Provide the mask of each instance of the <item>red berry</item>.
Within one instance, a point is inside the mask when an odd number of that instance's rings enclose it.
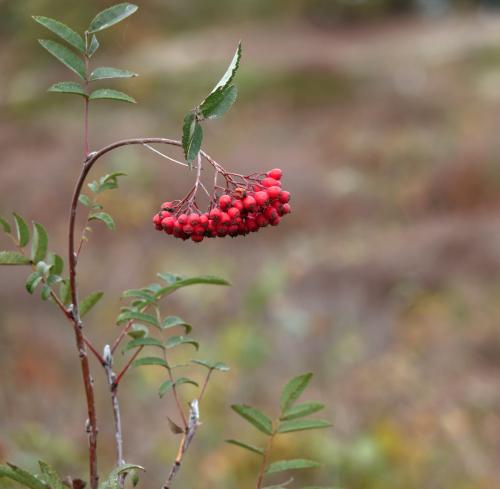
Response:
[[[216,222],[218,222],[221,216],[221,211],[219,208],[215,208],[210,211],[209,216],[210,219]]]
[[[270,221],[274,220],[277,216],[278,218],[278,213],[276,209],[274,207],[270,206],[264,210],[264,216]]]
[[[260,214],[256,217],[256,222],[259,227],[264,227],[268,225],[269,223],[268,219],[264,216],[265,215]]]
[[[164,210],[169,211],[173,210],[172,207],[172,202],[165,202],[161,205],[161,209]]]
[[[193,226],[192,226],[189,224],[185,224],[182,228],[183,233],[187,235],[191,235],[193,232]]]
[[[188,217],[187,215],[183,213],[178,216],[178,221],[181,226],[186,225],[188,221]]]
[[[276,186],[273,186],[268,188],[267,192],[271,200],[274,200],[280,196],[281,191],[280,187]]]
[[[203,226],[199,225],[193,228],[193,235],[202,235],[202,237],[205,233],[205,229]]]
[[[222,195],[219,199],[219,205],[222,210],[224,210],[228,208],[231,204],[232,200],[230,196],[228,195]]]
[[[199,214],[195,213],[191,213],[188,218],[188,221],[190,225],[194,227],[198,225],[200,221],[200,217]]]
[[[281,191],[279,195],[279,200],[283,203],[288,203],[290,199],[290,193],[287,191]]]
[[[277,226],[280,222],[281,218],[278,216],[276,216],[272,221],[271,219],[270,224],[273,226]]]
[[[270,188],[268,187],[276,186],[280,187],[281,185],[281,183],[277,180],[273,178],[267,177],[261,181],[261,184],[265,187]]]
[[[232,221],[239,217],[240,213],[240,211],[239,209],[235,207],[231,207],[227,212],[227,213]]]
[[[204,239],[204,235],[192,234],[191,236],[191,240],[194,242],[200,242]]]
[[[256,201],[254,197],[250,196],[247,196],[243,201],[244,208],[249,211],[253,211],[254,210],[256,205]]]
[[[267,176],[276,180],[280,180],[282,175],[282,170],[278,168],[274,168],[276,169],[273,169],[268,172],[267,171]]]
[[[247,192],[244,188],[240,187],[237,187],[233,192],[233,196],[237,199],[241,200],[242,199],[247,196]]]
[[[226,226],[230,224],[231,220],[231,218],[228,213],[222,211],[220,219],[219,224],[222,225]]]
[[[209,214],[205,213],[200,216],[199,224],[205,228],[205,230],[208,226],[209,220],[208,215]]]
[[[268,192],[264,191],[259,191],[255,193],[254,197],[258,206],[262,206],[266,205],[269,199],[269,197]]]
[[[243,211],[244,207],[242,200],[234,200],[232,204],[234,208],[238,209],[240,212]]]
[[[281,212],[282,215],[289,214],[291,212],[291,208],[290,204],[286,203],[282,205]]]
[[[171,217],[167,217],[162,220],[161,224],[163,228],[167,234],[172,234],[174,228],[175,220],[176,222],[175,218]]]

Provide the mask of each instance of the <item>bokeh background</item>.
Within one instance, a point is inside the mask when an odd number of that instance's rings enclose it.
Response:
[[[228,408],[232,402],[252,403],[274,413],[282,384],[304,370],[317,373],[307,398],[325,402],[333,429],[283,437],[274,456],[316,458],[323,462],[321,470],[298,474],[293,486],[322,485],[350,489],[492,489],[500,487],[500,217],[500,17],[494,2],[431,0],[197,0],[143,0],[136,15],[102,34],[97,63],[139,71],[140,78],[113,84],[139,99],[137,107],[99,100],[91,108],[91,146],[95,149],[116,139],[141,135],[179,137],[182,115],[202,99],[225,68],[239,39],[244,42],[244,58],[238,77],[239,101],[223,120],[206,124],[205,149],[228,167],[243,174],[280,166],[293,197],[293,213],[278,226],[244,238],[186,244],[153,231],[149,219],[162,201],[185,194],[193,175],[141,148],[123,149],[104,159],[91,176],[96,177],[112,170],[127,172],[119,190],[104,194],[103,203],[119,225],[115,234],[96,224],[80,265],[81,291],[104,290],[105,298],[87,318],[88,334],[99,344],[113,340],[121,290],[149,284],[158,272],[223,275],[233,283],[231,288],[199,286],[177,292],[165,305],[165,313],[180,315],[195,326],[194,335],[203,342],[199,357],[227,361],[232,372],[215,376],[202,411],[204,423],[177,482],[178,487],[230,489],[254,486],[256,461],[251,454],[222,442],[236,436],[257,444],[263,440]],[[82,32],[94,14],[112,1],[2,0],[0,10],[0,214],[15,211],[50,228],[51,248],[64,255],[69,199],[81,162],[82,107],[79,98],[44,93],[49,84],[72,77],[35,40],[51,35],[29,18],[31,14],[57,17]],[[0,458],[32,469],[41,457],[65,474],[86,476],[85,411],[73,336],[57,309],[24,292],[25,269],[3,267],[0,278]],[[166,415],[176,416],[171,400],[158,400],[159,371],[146,369],[132,371],[121,390],[127,460],[147,466],[143,487],[158,487],[169,469],[177,441],[167,428]],[[111,413],[101,370],[94,364],[99,406],[101,467],[108,470],[114,460]],[[195,393],[188,385],[184,391],[187,399]]]

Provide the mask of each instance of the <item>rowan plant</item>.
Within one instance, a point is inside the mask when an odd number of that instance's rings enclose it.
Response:
[[[201,425],[200,418],[205,392],[212,376],[230,370],[225,363],[195,357],[180,366],[171,362],[171,351],[179,348],[199,350],[199,344],[192,336],[192,326],[181,317],[165,314],[165,300],[178,289],[198,284],[228,286],[227,280],[213,276],[184,277],[168,273],[158,273],[158,282],[124,291],[122,297],[125,303],[115,320],[119,330],[114,342],[98,347],[88,335],[84,317],[102,298],[103,292],[81,293],[78,279],[78,263],[92,225],[100,221],[113,231],[116,223],[100,202],[101,194],[118,188],[122,172],[107,174],[85,185],[89,172],[105,155],[125,146],[138,145],[175,164],[183,165],[193,175],[194,184],[184,197],[164,202],[153,218],[153,226],[164,234],[199,243],[205,238],[243,236],[270,225],[275,226],[291,209],[289,204],[290,194],[281,187],[282,172],[279,168],[242,175],[229,171],[202,149],[203,123],[223,116],[236,101],[237,91],[233,81],[240,63],[242,49],[240,43],[225,73],[205,99],[186,114],[182,126],[182,140],[159,137],[143,137],[116,141],[96,150],[91,150],[89,140],[89,105],[104,99],[119,102],[136,103],[130,95],[112,88],[94,88],[95,82],[138,76],[134,72],[110,67],[93,67],[95,56],[100,48],[98,35],[136,12],[138,7],[129,3],[120,3],[98,13],[82,35],[57,20],[41,16],[33,17],[35,21],[58,37],[59,41],[44,39],[39,41],[42,47],[77,76],[77,80],[57,82],[49,88],[49,92],[77,96],[83,100],[83,146],[82,165],[70,203],[67,245],[67,260],[50,248],[47,229],[36,221],[30,226],[24,218],[15,212],[10,219],[0,218],[0,230],[12,241],[13,249],[0,252],[0,265],[23,266],[29,270],[25,286],[29,294],[39,293],[41,298],[58,308],[73,332],[76,342],[75,356],[80,364],[88,416],[84,424],[88,439],[89,481],[71,476],[63,477],[45,462],[39,462],[39,473],[31,473],[11,463],[0,465],[0,479],[7,478],[31,489],[83,489],[123,489],[128,477],[135,487],[144,467],[135,463],[127,463],[119,398],[123,378],[137,367],[163,368],[164,380],[158,388],[159,397],[173,396],[177,412],[167,419],[171,432],[179,437],[177,456],[164,476],[163,489],[172,488],[187,452]],[[232,409],[268,439],[262,446],[233,439],[225,441],[261,457],[255,488],[263,489],[266,476],[279,472],[318,467],[318,463],[307,459],[273,460],[273,440],[288,433],[329,427],[329,422],[306,417],[323,409],[323,404],[315,402],[296,403],[313,375],[309,373],[294,377],[283,389],[278,415],[273,419],[257,409],[246,405],[233,405]],[[92,371],[101,368],[107,382],[114,425],[116,465],[103,477],[98,462],[98,425]],[[159,149],[163,145],[183,148],[185,161],[176,160]],[[187,402],[183,386],[188,384],[198,387],[197,395]],[[80,209],[88,215],[83,229],[77,230],[76,217]],[[191,378],[192,369],[203,369],[205,376],[201,385]],[[266,487],[278,489],[292,484],[291,480]],[[210,186],[204,176],[212,172]],[[201,193],[206,203],[202,209]]]

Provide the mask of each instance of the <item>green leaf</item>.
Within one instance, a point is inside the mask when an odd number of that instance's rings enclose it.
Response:
[[[156,292],[156,296],[160,298],[171,293],[180,288],[192,285],[199,284],[223,285],[226,286],[231,285],[227,281],[221,278],[214,276],[196,276],[198,277],[182,278],[167,286],[162,288]]]
[[[238,446],[245,449],[260,455],[264,455],[264,450],[261,448],[256,447],[252,445],[233,439],[229,439],[224,441],[227,443]]]
[[[11,227],[9,223],[4,218],[0,217],[0,226],[6,234],[7,233],[11,233]]]
[[[232,405],[231,408],[238,414],[248,421],[260,431],[268,435],[272,435],[273,429],[272,422],[266,415],[254,408],[250,406],[244,405]]]
[[[181,336],[173,336],[169,338],[168,338],[165,343],[165,347],[168,349],[173,348],[177,346],[187,344],[192,345],[197,351],[199,348],[199,344],[197,341]]]
[[[117,324],[119,325],[123,324],[128,321],[133,320],[144,322],[148,324],[152,325],[160,329],[160,325],[157,318],[154,316],[149,314],[143,313],[136,311],[124,311],[118,316],[117,320]]]
[[[211,93],[215,92],[218,88],[225,88],[229,86],[235,75],[239,67],[240,59],[241,61],[242,47],[241,42],[239,42],[235,53],[232,60],[225,73],[213,89]]]
[[[282,392],[280,400],[280,404],[282,412],[286,410],[293,405],[303,392],[307,386],[311,379],[313,375],[312,373],[305,373],[307,374],[300,375],[294,378],[286,384]]]
[[[292,483],[294,479],[292,478],[289,479],[289,480],[276,485],[269,486],[265,486],[264,488],[261,489],[284,489]]]
[[[48,485],[53,489],[67,489],[62,482],[59,476],[55,470],[50,466],[44,462],[39,461],[39,465],[43,476]]]
[[[149,335],[149,330],[147,326],[140,324],[133,324],[130,330],[128,331],[128,335],[135,339],[138,338],[142,338]]]
[[[34,20],[48,29],[73,46],[83,53],[85,52],[85,43],[82,37],[72,29],[66,25],[61,22],[54,19],[42,16],[33,16]]]
[[[50,253],[48,261],[51,266],[52,264],[51,270],[51,274],[56,275],[61,275],[63,271],[64,267],[64,261],[60,255],[54,253]]]
[[[19,246],[24,247],[28,244],[30,236],[29,230],[28,226],[26,222],[19,214],[13,213],[14,218],[16,226],[17,239]]]
[[[91,207],[92,205],[92,203],[90,199],[87,195],[83,194],[80,194],[78,199],[80,203],[87,207]]]
[[[28,472],[14,465],[11,464],[7,465],[0,465],[0,479],[4,477],[12,480],[22,485],[31,489],[50,489],[46,484],[35,476]]]
[[[26,283],[25,285],[27,290],[30,294],[34,294],[33,293],[36,288],[40,283],[41,282],[43,277],[42,276],[39,272],[33,272],[28,278]]]
[[[37,272],[44,276],[44,277],[48,275],[52,267],[53,266],[49,264],[44,262],[45,261],[39,261],[38,263],[37,261],[36,268]]]
[[[168,363],[162,358],[158,357],[144,357],[134,361],[132,365],[134,367],[155,365],[164,367],[168,369],[169,367]]]
[[[94,293],[89,294],[86,298],[82,300],[79,306],[80,317],[82,317],[90,311],[99,301],[103,296],[103,292],[92,292]]]
[[[290,470],[303,469],[312,468],[316,468],[320,466],[318,462],[310,460],[304,459],[292,459],[290,460],[284,460],[275,462],[268,465],[265,471],[266,474],[270,474]]]
[[[73,52],[64,46],[54,41],[48,40],[39,40],[39,43],[51,54],[63,64],[81,78],[84,79],[86,78],[84,61]]]
[[[182,377],[174,381],[173,383],[171,380],[167,380],[160,385],[159,390],[159,395],[161,399],[168,391],[169,391],[175,386],[181,385],[184,384],[190,384],[198,387],[198,383],[190,379],[183,377]]]
[[[186,116],[183,127],[183,138],[182,138],[184,153],[186,159],[190,166],[200,151],[203,137],[203,131],[201,126],[192,112],[189,112]]]
[[[48,236],[46,231],[44,227],[40,224],[35,222],[33,225],[33,234],[32,243],[31,258],[34,265],[40,261],[44,260],[47,254],[48,244]]]
[[[87,55],[88,53],[89,58],[92,57],[100,46],[99,42],[97,38],[94,33],[94,35],[92,35],[92,38],[90,44],[88,48]]]
[[[114,230],[116,227],[115,223],[113,219],[108,213],[102,212],[97,212],[99,213],[94,213],[89,216],[89,221],[93,220],[97,220],[103,222],[110,230]]]
[[[279,425],[278,430],[279,433],[284,433],[300,431],[327,428],[331,426],[331,423],[323,420],[302,420],[298,420],[284,421]]]
[[[68,305],[71,303],[71,295],[70,284],[69,279],[63,279],[59,287],[59,292],[60,298],[63,303],[63,304]]]
[[[52,291],[51,292],[51,288],[49,285],[45,284],[42,289],[41,294],[41,296],[42,300],[46,301],[50,296]]]
[[[139,289],[130,289],[123,292],[122,297],[127,298],[132,297],[136,297],[141,299],[148,303],[155,303],[156,299],[152,293],[145,290]]]
[[[90,81],[106,79],[125,78],[136,77],[139,75],[131,71],[112,68],[113,67],[99,67],[92,72],[90,76]]]
[[[221,362],[212,363],[207,361],[201,360],[191,360],[191,362],[196,364],[201,365],[211,370],[217,370],[225,372],[230,370],[229,365],[228,367],[225,363]]]
[[[102,11],[97,14],[90,24],[87,33],[94,33],[108,28],[123,20],[137,11],[138,7],[136,5],[129,3],[120,3]]]
[[[57,93],[74,94],[83,96],[88,97],[84,90],[82,86],[78,83],[69,81],[65,81],[63,82],[59,82],[51,86],[47,91],[53,93]]]
[[[99,99],[107,99],[127,102],[132,103],[136,103],[135,99],[123,92],[117,90],[111,89],[99,89],[92,92],[89,98],[92,100]]]
[[[16,252],[6,251],[0,251],[0,265],[27,265],[31,264],[31,260],[20,253]]]
[[[174,283],[183,279],[184,277],[168,272],[164,273],[159,273],[156,275],[169,284],[170,284]],[[158,288],[160,284],[151,284]]]
[[[101,192],[105,190],[109,190],[118,188],[118,177],[122,176],[126,176],[126,174],[122,172],[113,172],[115,173],[105,175],[99,179],[98,192]]]
[[[127,351],[131,349],[143,346],[155,346],[165,350],[163,343],[159,340],[155,338],[151,337],[141,337],[132,340],[126,344],[124,348],[123,347],[123,352]]]
[[[186,335],[187,334],[189,334],[192,330],[192,326],[177,316],[167,316],[163,321],[161,325],[161,328],[165,330],[176,326],[180,326],[184,327]]]
[[[121,485],[120,483],[122,478],[120,474],[124,474],[128,475],[130,473],[134,474],[137,470],[144,471],[146,470],[143,467],[135,464],[123,464],[112,471],[106,480],[99,485],[99,489],[120,489]]]
[[[283,420],[290,420],[306,416],[317,412],[325,408],[324,404],[317,402],[307,402],[291,407],[284,411],[280,419]]]
[[[200,111],[205,119],[212,119],[219,118],[227,112],[237,99],[237,88],[233,85],[224,88],[218,89],[207,97],[200,106]]]

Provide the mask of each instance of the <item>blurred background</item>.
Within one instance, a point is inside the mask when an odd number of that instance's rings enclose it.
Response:
[[[237,81],[240,99],[225,119],[205,124],[205,149],[230,169],[243,173],[282,167],[284,184],[292,193],[293,213],[278,226],[244,238],[206,241],[199,245],[173,239],[151,229],[151,217],[162,201],[183,196],[194,175],[138,147],[115,151],[92,172],[94,178],[110,171],[126,171],[119,190],[106,193],[102,201],[118,223],[114,234],[97,223],[80,262],[81,293],[102,289],[106,296],[87,318],[88,335],[101,345],[113,340],[121,290],[150,284],[158,271],[185,274],[218,274],[233,282],[230,288],[199,286],[179,291],[166,302],[164,313],[179,315],[194,325],[194,336],[203,341],[199,357],[225,361],[232,367],[231,373],[215,375],[202,410],[203,424],[178,479],[177,487],[226,489],[254,487],[257,457],[222,441],[236,437],[258,444],[263,440],[228,408],[232,402],[250,403],[274,414],[283,383],[305,370],[317,373],[306,399],[325,401],[333,429],[282,436],[274,456],[321,459],[322,469],[297,474],[293,487],[320,485],[351,489],[491,489],[500,487],[500,341],[498,324],[500,313],[500,17],[497,2],[457,0],[217,0],[143,0],[137,15],[100,34],[101,48],[93,62],[140,72],[140,78],[112,84],[138,98],[137,107],[101,100],[91,106],[91,146],[96,149],[116,139],[139,136],[179,137],[183,114],[203,99],[226,67],[240,38],[245,50]],[[56,17],[79,31],[110,1],[0,0],[0,215],[15,211],[50,228],[52,249],[64,255],[69,201],[82,158],[82,100],[44,92],[52,83],[73,77],[35,42],[52,35],[30,20],[32,14]],[[0,272],[0,458],[32,469],[41,457],[65,474],[86,477],[85,411],[73,335],[56,309],[24,291],[26,269],[3,267]],[[172,401],[156,396],[161,374],[155,369],[137,369],[125,379],[121,393],[127,461],[147,466],[143,487],[160,487],[175,455],[177,440],[168,430],[166,415],[176,416]],[[102,373],[94,363],[99,407],[101,467],[106,472],[114,461],[111,412]],[[185,385],[186,400],[195,393]]]

